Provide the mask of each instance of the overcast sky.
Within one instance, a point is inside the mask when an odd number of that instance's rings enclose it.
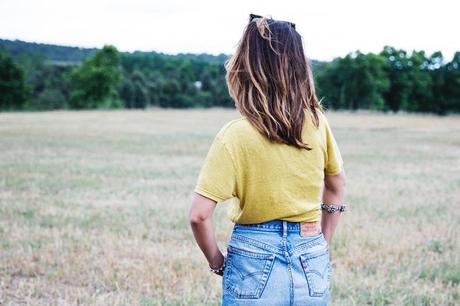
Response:
[[[232,54],[250,14],[269,15],[275,19],[294,21],[298,32],[303,36],[306,55],[311,59],[329,60],[356,50],[378,53],[386,44],[407,50],[425,50],[429,55],[438,50],[442,51],[446,60],[451,60],[455,51],[460,51],[460,1],[456,0],[405,0],[366,1],[352,0],[289,1],[285,0],[235,0],[231,1],[203,0],[81,0],[77,1],[57,0],[0,0],[0,38],[85,47],[101,47],[105,44],[113,44],[121,51],[155,51],[173,54],[189,52],[193,53]]]

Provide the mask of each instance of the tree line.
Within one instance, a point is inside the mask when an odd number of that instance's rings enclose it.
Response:
[[[113,45],[107,45],[100,49],[83,49],[37,44],[22,43],[0,40],[0,110],[38,110],[116,108],[145,108],[151,106],[180,108],[221,106],[235,107],[226,88],[224,62],[229,55],[186,54],[170,55],[153,52],[119,52]],[[311,61],[319,99],[329,109],[370,109],[384,111],[428,112],[442,114],[460,111],[460,52],[456,52],[452,60],[447,63],[439,51],[427,56],[424,51],[409,52],[386,45],[379,54],[356,51],[328,62]]]

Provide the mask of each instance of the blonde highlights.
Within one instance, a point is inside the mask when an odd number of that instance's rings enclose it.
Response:
[[[292,28],[288,22],[275,20],[265,17],[260,17],[249,23],[244,30],[244,33],[238,44],[236,52],[225,62],[227,84],[229,93],[234,101],[239,112],[248,119],[253,126],[271,140],[291,145],[311,151],[309,145],[302,142],[302,132],[304,124],[306,111],[310,114],[315,126],[319,126],[318,111],[324,111],[316,96],[311,68],[304,54],[301,36]]]

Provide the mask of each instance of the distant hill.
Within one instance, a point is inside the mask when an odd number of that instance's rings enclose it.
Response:
[[[66,63],[78,63],[99,49],[97,48],[85,48],[65,46],[32,42],[28,42],[20,40],[12,40],[0,39],[0,50],[3,50],[10,54],[13,58],[19,58],[22,54],[35,55],[42,54],[47,60],[56,64],[62,65]],[[136,51],[132,52],[119,52],[122,54],[127,55],[131,54],[136,55],[154,55],[164,57],[172,57],[178,59],[190,59],[215,63],[219,63],[224,62],[229,55],[223,54],[223,53],[216,56],[204,53],[199,54],[187,53],[180,53],[176,55],[171,55],[159,52],[152,51],[148,52],[142,51]]]
[[[28,42],[20,40],[12,40],[0,39],[0,50],[4,50],[14,58],[18,58],[23,54],[34,56],[44,56],[48,62],[57,65],[68,65],[77,64],[90,55],[100,49],[96,48],[85,48],[65,46],[32,42]],[[231,55],[222,53],[218,55],[214,55],[203,53],[198,54],[192,53],[181,53],[174,55],[153,51],[135,51],[133,52],[119,52],[124,55],[141,55],[148,56],[150,55],[160,57],[181,60],[187,59],[212,63],[222,63]],[[313,68],[320,66],[326,62],[312,60],[312,64]]]
[[[8,40],[0,39],[0,48],[8,52],[11,56],[15,58],[19,57],[23,54],[34,55],[41,54],[48,60],[59,62],[79,62],[98,49],[94,48],[85,48],[62,46],[24,41],[20,40]]]

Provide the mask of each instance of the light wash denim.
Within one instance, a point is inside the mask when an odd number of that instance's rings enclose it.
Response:
[[[328,305],[330,284],[332,275],[332,268],[330,260],[328,245],[322,233],[312,236],[300,236],[300,223],[281,220],[274,220],[251,225],[235,224],[227,248],[226,265],[222,279],[222,306],[237,305],[294,306],[311,305]]]

